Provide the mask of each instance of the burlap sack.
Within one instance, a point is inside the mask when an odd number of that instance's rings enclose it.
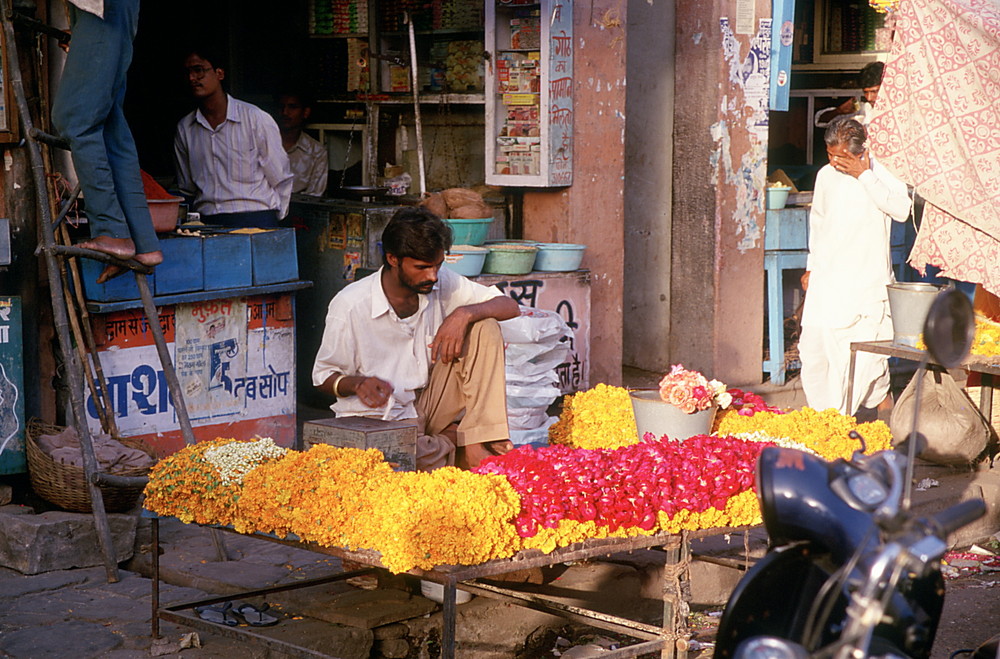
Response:
[[[491,207],[482,202],[463,205],[465,206],[451,209],[449,215],[451,219],[478,219],[493,218],[493,212]]]
[[[447,205],[450,210],[456,209],[469,204],[483,204],[482,196],[471,190],[464,188],[452,188],[444,190],[440,193],[443,197]]]
[[[441,193],[434,193],[420,202],[420,206],[425,207],[439,217],[443,219],[448,217],[448,207]]]
[[[983,453],[989,439],[988,425],[965,393],[948,373],[938,370],[917,371],[896,402],[890,420],[890,427],[895,445],[909,437],[913,426],[914,411],[919,407],[917,432],[926,438],[927,446],[919,455],[925,460],[950,466],[968,466],[977,461]],[[920,402],[916,400],[916,385],[919,378],[923,379]]]

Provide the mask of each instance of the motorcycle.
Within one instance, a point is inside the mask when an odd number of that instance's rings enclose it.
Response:
[[[772,659],[892,657],[923,659],[929,657],[944,603],[944,584],[939,562],[948,549],[947,536],[985,514],[985,503],[980,499],[967,500],[931,516],[921,517],[910,512],[910,485],[920,442],[916,418],[909,438],[897,448],[865,456],[864,438],[853,432],[861,448],[848,460],[828,461],[795,449],[768,447],[760,454],[756,475],[756,488],[771,549],[741,580],[728,601],[717,631],[715,657],[722,659]],[[968,298],[954,289],[944,289],[934,301],[924,326],[924,340],[935,363],[951,368],[962,362],[971,345],[975,319]],[[982,646],[974,657],[997,657],[996,649]]]

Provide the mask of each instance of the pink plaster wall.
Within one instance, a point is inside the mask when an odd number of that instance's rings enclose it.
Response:
[[[624,214],[623,194],[625,110],[625,3],[596,0],[590,3],[577,3],[574,7],[574,173],[572,186],[558,189],[526,190],[523,201],[525,238],[539,241],[583,243],[587,245],[583,266],[592,272],[590,352],[591,360],[590,383],[620,384],[622,373]]]

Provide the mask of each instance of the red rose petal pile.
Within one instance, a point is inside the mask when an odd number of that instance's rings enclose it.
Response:
[[[761,396],[753,393],[736,388],[732,388],[727,391],[733,398],[730,409],[735,409],[740,416],[752,416],[758,412],[771,412],[777,414],[784,414],[785,412],[779,408],[768,405]]]
[[[699,513],[711,507],[723,510],[730,498],[753,487],[755,463],[762,449],[771,443],[747,442],[736,438],[700,435],[682,441],[655,440],[613,449],[577,449],[556,445],[536,449],[522,447],[505,455],[487,459],[473,471],[504,475],[521,497],[521,511],[514,521],[518,535],[526,539],[535,536],[541,528],[556,528],[561,520],[592,521],[614,532],[621,528],[636,527],[648,531],[657,527],[657,512],[672,516],[681,509]]]

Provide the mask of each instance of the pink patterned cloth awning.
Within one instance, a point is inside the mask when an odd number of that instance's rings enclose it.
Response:
[[[924,216],[909,262],[921,271],[927,263],[941,267],[941,274],[955,279],[980,283],[991,292],[1000,294],[1000,90],[1000,4],[995,0],[903,0],[896,15],[896,31],[870,131],[870,145],[880,161],[927,200]]]

